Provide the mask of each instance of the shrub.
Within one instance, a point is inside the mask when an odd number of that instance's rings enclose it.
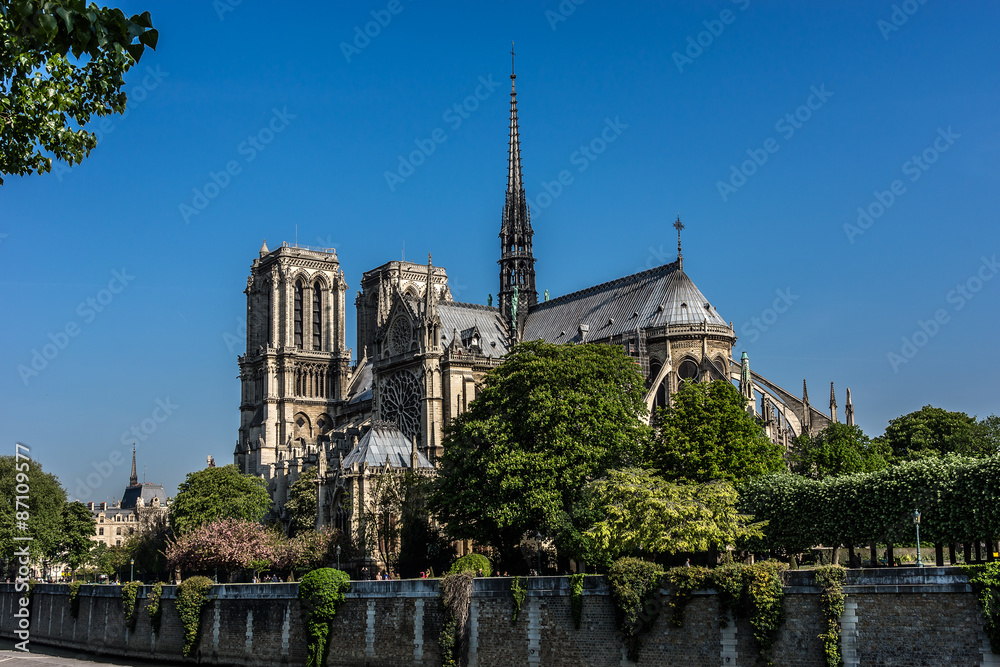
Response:
[[[640,633],[650,625],[658,614],[658,606],[654,602],[664,571],[660,565],[636,558],[624,557],[614,562],[609,569],[607,578],[619,618],[619,626],[624,636],[628,660],[638,661]],[[646,613],[640,616],[644,609]]]
[[[492,568],[489,559],[484,555],[472,553],[457,559],[452,565],[449,570],[450,575],[468,571],[479,577],[478,572],[481,568],[484,577],[488,577],[492,575]]]
[[[328,651],[328,637],[331,623],[339,605],[345,598],[345,594],[350,587],[349,576],[345,572],[332,568],[319,568],[311,571],[304,575],[299,585],[298,596],[304,616],[308,644],[306,666],[311,667],[320,667],[326,664],[326,655]]]
[[[442,603],[446,617],[439,640],[442,656],[442,664],[446,666],[458,665],[463,654],[473,585],[474,571],[465,570],[460,572],[447,574],[441,580],[439,585],[442,593]]]
[[[720,595],[720,621],[727,610],[734,611],[736,616],[747,618],[751,624],[760,655],[768,665],[772,664],[771,651],[778,629],[784,618],[782,606],[784,591],[781,575],[788,565],[774,561],[765,561],[751,565],[741,563],[720,566],[711,572],[711,586],[717,589]]]
[[[184,642],[182,654],[185,658],[191,655],[197,643],[200,626],[201,611],[208,600],[207,592],[214,584],[210,578],[203,576],[194,576],[185,580],[178,586],[176,606],[184,631]]]
[[[684,618],[684,610],[694,591],[705,587],[710,578],[710,570],[705,567],[675,567],[667,571],[664,583],[668,583],[671,596],[669,604],[672,610],[670,621],[676,627],[682,627]]]

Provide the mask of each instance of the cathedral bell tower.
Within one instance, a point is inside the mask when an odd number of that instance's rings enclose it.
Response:
[[[528,309],[537,303],[532,237],[533,233],[523,183],[521,163],[518,121],[512,49],[512,61],[509,142],[508,179],[499,237],[501,242],[500,273],[499,306],[502,319],[509,328],[512,341],[518,341]]]

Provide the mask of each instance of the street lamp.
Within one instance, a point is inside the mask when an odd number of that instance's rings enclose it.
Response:
[[[542,572],[541,559],[541,554],[542,536],[540,532],[541,531],[537,531],[535,536],[537,549],[537,565],[538,563],[537,572],[538,576],[541,576]]]
[[[134,558],[130,558],[130,581],[134,581]]]
[[[916,508],[913,512],[913,520],[916,528],[917,550],[917,567],[923,567],[920,546],[920,535],[919,531],[921,514]]]
[[[337,567],[338,571],[340,567],[341,545],[340,547],[339,543],[338,545],[336,545]]]

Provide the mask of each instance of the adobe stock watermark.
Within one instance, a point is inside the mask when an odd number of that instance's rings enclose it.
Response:
[[[144,442],[155,433],[159,426],[167,420],[180,406],[172,403],[169,396],[163,399],[155,399],[155,406],[150,415],[132,426],[121,434],[120,442],[126,446],[135,441]]]
[[[246,346],[246,333],[247,333],[245,320],[236,319],[235,333],[230,332],[226,332],[222,334],[223,341],[227,348],[230,354],[236,354],[241,346]]]
[[[889,16],[888,20],[884,19],[879,19],[876,25],[883,37],[885,41],[889,40],[891,33],[898,31],[904,25],[908,22],[909,18],[915,14],[927,0],[905,0],[901,3],[892,5],[892,11]]]
[[[235,10],[236,7],[242,4],[243,0],[213,0],[212,5],[220,21],[224,21],[226,14]]]
[[[28,594],[17,599],[18,610],[12,613],[17,629],[12,631],[21,641],[15,644],[16,649],[23,652],[29,652],[31,608],[30,595],[31,556],[29,547],[27,543],[33,541],[33,537],[29,534],[30,524],[30,481],[28,475],[30,468],[30,448],[18,441],[15,445],[15,466],[16,472],[14,528],[22,534],[12,536],[16,548],[12,554],[16,557],[17,573],[14,592]],[[12,557],[9,562],[12,566],[16,563]]]
[[[148,97],[150,92],[154,91],[170,73],[162,70],[160,65],[153,67],[148,65],[145,69],[145,74],[138,85],[131,88],[127,93],[126,109],[119,115],[111,115],[100,117],[94,128],[89,130],[95,134],[98,145],[103,141],[105,136],[113,133],[121,122],[128,118],[129,114]],[[72,168],[60,160],[53,160],[51,172],[61,183],[65,175],[72,173]]]
[[[683,54],[677,51],[673,51],[672,58],[674,63],[680,73],[684,73],[684,67],[691,64],[705,52],[724,31],[727,26],[735,22],[737,15],[728,8],[721,11],[717,19],[707,20],[702,22],[705,29],[693,35],[688,35],[686,39],[687,44]],[[750,6],[750,0],[730,0],[736,5],[740,11],[744,11]]]
[[[672,250],[664,250],[663,246],[661,243],[658,248],[648,247],[649,252],[645,264],[637,267],[633,273],[639,273],[671,262],[675,257]]]
[[[113,475],[115,470],[127,461],[121,450],[112,450],[105,460],[91,462],[92,471],[81,477],[76,477],[74,492],[78,500],[85,502],[93,498],[98,489]]]
[[[354,28],[352,43],[341,41],[339,47],[347,63],[350,63],[352,58],[370,45],[372,40],[379,36],[384,28],[388,27],[394,17],[400,14],[405,8],[400,0],[390,0],[384,9],[370,11],[373,20],[365,23],[363,27],[359,25]]]
[[[740,326],[740,338],[748,338],[750,343],[755,343],[763,332],[765,332],[777,322],[780,316],[788,311],[796,301],[800,300],[800,295],[793,294],[790,287],[783,290],[779,289],[775,291],[776,297],[769,308],[765,308],[758,316],[752,317]]]
[[[561,0],[557,7],[556,11],[550,10],[546,10],[544,15],[550,26],[551,30],[555,31],[560,23],[565,22],[576,10],[580,6],[587,0]]]
[[[887,352],[887,360],[894,373],[898,373],[901,366],[910,362],[922,348],[926,346],[942,327],[950,322],[954,313],[962,310],[1000,270],[1000,265],[995,254],[988,258],[983,256],[977,270],[966,280],[955,285],[945,296],[945,301],[952,308],[937,308],[927,320],[918,319],[914,330],[910,335],[902,337],[900,349]]]
[[[36,377],[49,366],[70,343],[72,339],[80,335],[83,325],[92,323],[102,311],[108,308],[115,298],[119,294],[134,280],[135,276],[128,273],[124,267],[120,270],[113,270],[106,287],[101,289],[94,295],[86,298],[77,305],[75,311],[77,318],[68,320],[58,331],[48,333],[48,341],[39,348],[33,348],[30,353],[30,359],[27,364],[19,364],[16,369],[24,385],[27,386],[32,378]]]
[[[862,235],[895,203],[898,198],[908,191],[903,179],[894,179],[886,191],[875,190],[873,194],[874,200],[867,205],[857,209],[858,214],[856,224],[844,223],[843,228],[849,242],[853,245],[856,237]],[[941,154],[949,150],[961,136],[953,132],[950,125],[946,130],[938,127],[938,135],[930,145],[918,154],[914,155],[902,164],[901,170],[910,182],[916,182],[939,158]]]
[[[394,171],[384,171],[384,177],[391,192],[395,192],[396,188],[403,183],[434,153],[439,145],[447,141],[448,135],[444,128],[438,127],[429,133],[428,137],[415,139],[413,143],[417,147],[405,156],[401,154],[397,155],[398,163]],[[489,98],[500,85],[491,75],[478,77],[478,84],[469,96],[445,109],[442,115],[442,119],[452,131],[458,130],[466,119],[479,109],[481,102]]]
[[[613,120],[605,117],[605,123],[598,135],[588,142],[580,146],[568,156],[570,164],[576,167],[577,173],[583,173],[602,154],[606,151],[609,145],[615,142],[629,125],[620,121],[620,117],[616,116]],[[541,181],[540,187],[546,191],[538,194],[534,200],[527,198],[528,206],[537,213],[549,207],[575,180],[573,173],[567,169],[563,169],[557,174],[556,178],[549,182]]]
[[[189,224],[192,217],[200,214],[232,181],[233,177],[242,173],[243,166],[236,158],[228,161],[218,172],[211,171],[207,174],[209,179],[203,186],[192,188],[193,197],[190,202],[186,201],[179,204],[179,212],[185,224]],[[244,163],[249,164],[274,140],[276,136],[285,130],[296,115],[288,112],[287,106],[281,110],[273,108],[271,117],[265,125],[236,146],[236,152],[244,158]]]
[[[720,180],[715,184],[724,203],[731,194],[735,193],[747,183],[747,179],[751,177],[769,160],[770,156],[778,152],[781,146],[777,139],[770,137],[763,142],[762,148],[747,149],[746,153],[749,159],[743,161],[738,168],[735,164],[730,166],[731,174],[727,181]],[[811,93],[802,105],[798,106],[793,112],[787,113],[775,122],[774,128],[786,142],[790,140],[803,125],[811,119],[814,113],[822,108],[833,94],[825,89],[825,84],[820,84],[818,88],[814,85],[810,89]]]

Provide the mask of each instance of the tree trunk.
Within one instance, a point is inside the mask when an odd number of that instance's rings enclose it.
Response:
[[[993,551],[993,541],[992,537],[986,539],[985,544],[985,548],[986,552],[985,557],[986,562],[994,562]]]
[[[849,567],[854,568],[858,567],[857,557],[855,553],[854,544],[848,544],[849,562]]]
[[[878,567],[877,548],[876,544],[873,541],[870,545],[870,563],[871,567]]]
[[[936,566],[940,567],[944,566],[944,553],[943,551],[944,545],[940,543],[935,543],[935,554]]]
[[[950,565],[957,565],[956,543],[951,543],[948,545],[949,549],[949,561]]]
[[[831,561],[831,565],[839,565],[839,560],[841,547],[839,546],[834,547],[832,552]]]
[[[886,556],[887,560],[887,567],[892,567],[896,564],[894,563],[893,544],[888,542]]]
[[[972,543],[968,542],[963,543],[964,561],[966,565],[971,564],[972,562],[972,555],[971,544]]]
[[[982,563],[982,553],[980,540],[977,538],[974,544],[975,556],[975,563]]]

